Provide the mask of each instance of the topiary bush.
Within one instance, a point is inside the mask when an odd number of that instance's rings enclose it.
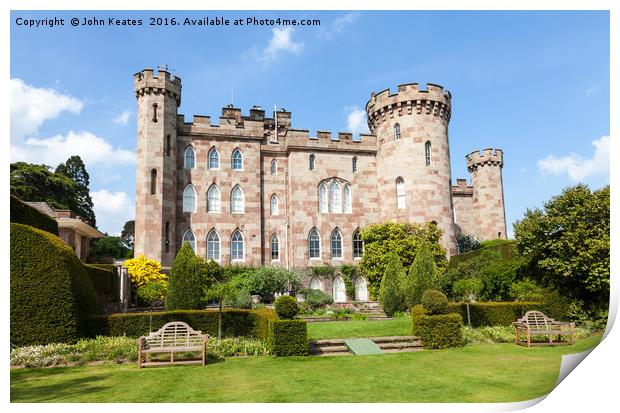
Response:
[[[274,302],[274,307],[277,314],[280,319],[294,319],[299,312],[299,307],[295,298],[291,296],[281,296]]]
[[[277,356],[308,355],[308,349],[307,324],[305,320],[271,320],[269,323],[269,333],[268,344],[270,353]]]
[[[18,198],[12,195],[10,197],[10,222],[23,224],[46,231],[55,235],[58,235],[58,225],[55,219],[45,214],[23,202]]]
[[[10,225],[10,340],[13,345],[22,345],[75,342],[77,338],[88,334],[88,319],[99,312],[94,288],[85,268],[70,247],[59,238],[51,233],[28,226],[14,223]]]
[[[428,242],[422,242],[419,246],[414,260],[409,270],[405,283],[405,301],[408,308],[420,303],[424,292],[437,287],[438,270]]]
[[[420,315],[426,315],[428,314],[427,310],[420,304],[418,304],[411,308],[410,314],[411,312],[411,317],[414,318]]]
[[[412,319],[413,327],[413,334],[419,337],[425,349],[438,349],[461,346],[464,344],[463,335],[463,322],[460,314],[441,314],[439,315],[418,315]]]
[[[448,307],[448,300],[445,294],[437,290],[427,290],[422,296],[421,300],[423,308],[427,310],[429,313],[434,315],[439,314],[446,314]]]
[[[185,242],[180,249],[173,262],[168,279],[168,290],[165,303],[166,310],[185,310],[198,309],[204,306],[205,302],[204,295],[205,282],[201,267],[204,266],[197,260],[193,250],[189,243]]]
[[[392,254],[390,257],[382,279],[379,294],[379,299],[384,311],[388,316],[392,316],[395,312],[407,310],[403,290],[405,279],[405,272],[399,258],[396,254]]]

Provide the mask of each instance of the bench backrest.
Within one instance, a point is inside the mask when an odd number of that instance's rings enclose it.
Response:
[[[147,345],[150,348],[171,347],[180,347],[197,346],[201,345],[206,335],[201,334],[201,331],[195,331],[187,324],[183,322],[177,321],[167,323],[159,330],[144,337]]]
[[[549,330],[549,323],[553,321],[553,319],[548,318],[545,314],[539,311],[528,311],[520,321],[529,325],[531,330]]]

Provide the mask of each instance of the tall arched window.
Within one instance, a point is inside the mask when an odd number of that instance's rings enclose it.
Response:
[[[187,244],[188,242],[194,251],[195,253],[196,247],[195,238],[193,232],[190,230],[192,229],[187,229],[184,234],[183,237],[183,243],[187,242]]]
[[[353,237],[353,258],[360,258],[363,254],[363,241],[361,237],[361,233],[359,229],[358,229],[354,232]]]
[[[309,259],[316,258],[320,258],[321,255],[320,250],[320,236],[315,227],[310,232],[308,237]]]
[[[358,301],[368,301],[368,293],[366,281],[363,276],[361,276],[356,279],[355,284],[355,300]]]
[[[431,164],[431,142],[429,141],[428,140],[425,144],[425,160],[426,166],[430,166]]]
[[[357,162],[358,160],[356,156],[355,155],[352,159],[352,171],[353,173],[357,172]]]
[[[238,229],[233,232],[231,239],[231,259],[234,261],[243,261],[244,257],[244,241],[241,233]]]
[[[328,208],[328,193],[327,186],[325,183],[321,183],[319,187],[319,209],[320,213],[326,213],[329,211]]]
[[[343,201],[344,213],[350,213],[353,211],[352,210],[351,189],[349,185],[345,184],[343,191]]]
[[[196,208],[196,192],[192,184],[188,184],[185,189],[183,195],[183,212],[195,212]]]
[[[278,215],[279,211],[278,202],[278,198],[275,194],[271,196],[270,203],[270,214],[273,215]]]
[[[309,289],[323,290],[322,282],[321,281],[318,277],[314,276],[313,276],[310,281],[309,285]]]
[[[184,156],[184,168],[187,169],[193,169],[195,166],[195,152],[192,146],[188,146],[185,151]]]
[[[157,170],[152,168],[151,173],[150,191],[151,195],[152,195],[156,194],[157,180]]]
[[[231,213],[244,213],[244,198],[243,193],[239,185],[236,185],[233,189],[231,193]]]
[[[270,169],[270,174],[272,175],[276,175],[277,173],[277,162],[274,158],[271,162]]]
[[[243,156],[241,152],[237,147],[233,152],[232,157],[232,169],[235,170],[243,170]]]
[[[338,182],[334,180],[330,185],[330,197],[329,208],[330,212],[341,213],[342,211],[341,197],[340,186]]]
[[[345,302],[346,300],[346,288],[343,279],[339,276],[334,279],[333,286],[333,298],[334,302]]]
[[[342,236],[339,230],[337,228],[332,231],[331,236],[331,255],[332,259],[342,258],[343,254],[342,253]]]
[[[221,204],[221,197],[219,188],[214,184],[212,184],[207,193],[207,212],[220,212]]]
[[[272,234],[270,241],[271,255],[271,260],[274,261],[279,261],[279,240],[276,234]]]
[[[399,140],[401,137],[401,133],[400,126],[397,122],[394,127],[394,134],[395,140]]]
[[[206,256],[207,260],[211,259],[217,262],[221,261],[220,260],[220,239],[218,234],[215,229],[211,229],[207,237],[207,254]]]
[[[208,169],[219,169],[219,154],[218,150],[214,147],[212,147],[209,152],[208,155]]]
[[[310,154],[309,159],[309,170],[311,170],[311,171],[315,169],[315,156],[314,154]]]
[[[400,209],[404,209],[406,204],[405,195],[405,183],[403,178],[399,177],[396,181],[397,208]]]

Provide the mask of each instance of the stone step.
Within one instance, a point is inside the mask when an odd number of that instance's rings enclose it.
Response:
[[[419,341],[419,338],[415,336],[387,336],[383,337],[372,337],[371,340],[372,340],[376,343],[389,342],[404,342]]]
[[[384,349],[391,349],[398,350],[396,349],[416,348],[420,348],[422,347],[420,342],[395,342],[393,343],[385,342],[383,343],[376,343],[379,348]]]

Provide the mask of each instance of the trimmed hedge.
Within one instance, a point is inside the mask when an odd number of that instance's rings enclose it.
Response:
[[[544,303],[530,302],[478,302],[469,304],[471,323],[472,327],[489,326],[510,325],[525,314],[525,312],[532,310],[538,310],[547,314],[547,307]],[[467,307],[465,303],[449,303],[447,312],[452,313],[457,313],[461,315],[463,319],[467,319]]]
[[[271,354],[278,356],[308,355],[308,349],[307,322],[304,320],[295,320],[270,320],[269,325],[268,345]]]
[[[463,322],[460,314],[450,313],[452,314],[430,315],[417,315],[412,319],[413,327],[413,334],[419,337],[424,348],[429,349],[438,349],[461,346],[464,344],[463,333]]]
[[[12,195],[10,197],[10,222],[26,225],[57,235],[59,234],[58,225],[55,219],[26,204],[16,197]]]
[[[213,310],[176,310],[174,311],[138,313],[125,313],[99,317],[94,317],[91,321],[91,335],[127,336],[136,338],[157,330],[170,321],[182,321],[188,324],[194,329],[213,336],[217,336],[219,313]],[[254,337],[264,340],[268,339],[268,320],[277,318],[272,310],[264,310],[223,309],[222,314],[222,335],[226,337],[243,336]]]
[[[460,264],[470,260],[479,259],[479,256],[486,250],[493,250],[498,252],[504,260],[511,261],[517,257],[516,246],[516,242],[513,240],[498,240],[485,241],[481,244],[481,248],[471,251],[452,256],[450,259],[448,266],[448,270],[457,268],[456,267]]]
[[[119,301],[119,277],[117,276],[116,269],[112,264],[84,264],[85,268],[93,284],[95,291],[100,302],[105,304]]]
[[[70,247],[58,237],[48,232],[25,225],[14,223],[10,225],[10,343],[18,346],[65,342],[70,343],[75,342],[77,338],[88,334],[89,330],[88,319],[99,312],[94,288],[86,270]]]

